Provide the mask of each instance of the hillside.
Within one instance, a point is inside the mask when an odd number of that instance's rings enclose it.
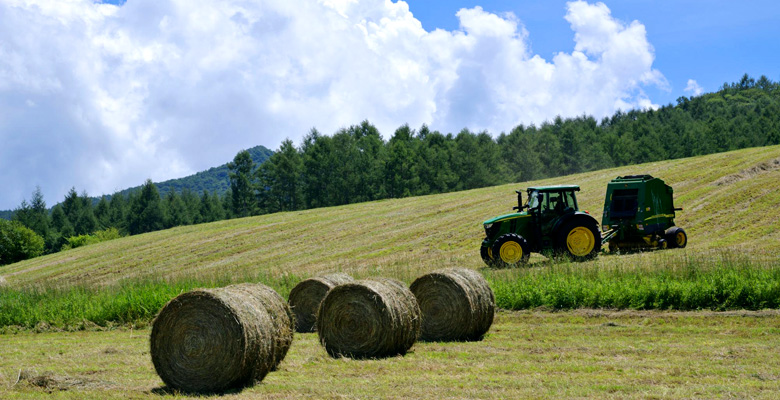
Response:
[[[777,260],[780,242],[780,145],[697,157],[616,168],[550,179],[451,193],[274,214],[177,228],[129,237],[57,253],[0,268],[0,281],[12,287],[31,286],[110,285],[126,279],[201,279],[255,276],[276,279],[307,276],[323,272],[342,271],[358,276],[382,274],[410,280],[422,272],[446,266],[483,268],[477,249],[483,234],[481,220],[509,211],[516,201],[514,190],[533,185],[558,184],[579,184],[583,188],[578,195],[581,207],[600,219],[607,182],[618,175],[645,173],[662,178],[675,189],[675,204],[684,208],[676,220],[689,234],[690,244],[686,249],[617,256],[605,256],[581,265],[625,265],[632,262],[669,263],[684,257],[742,257]],[[545,265],[543,256],[533,255],[531,268]]]
[[[164,197],[168,192],[173,191],[180,193],[185,189],[197,194],[201,193],[205,190],[218,193],[221,197],[230,187],[229,174],[229,170],[226,163],[217,167],[213,167],[195,174],[181,178],[164,181],[159,183],[155,182],[161,197]],[[267,160],[274,152],[263,146],[259,145],[246,150],[250,153],[254,163],[258,165]],[[122,190],[118,193],[125,195],[135,191],[140,190],[141,186],[137,186]]]
[[[184,190],[188,190],[196,194],[200,194],[205,190],[222,196],[230,187],[229,174],[229,170],[226,163],[217,167],[213,167],[189,176],[155,183],[162,198],[169,192],[173,191],[180,193]],[[246,149],[250,154],[254,163],[258,165],[266,161],[274,152],[261,145]],[[13,216],[14,210],[0,210],[0,218],[10,220]],[[140,190],[141,186],[135,186],[117,192],[125,196],[132,192]],[[93,204],[97,204],[101,197],[92,197],[91,199]],[[53,206],[58,203],[52,203]]]

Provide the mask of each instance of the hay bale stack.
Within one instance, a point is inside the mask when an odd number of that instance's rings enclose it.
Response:
[[[362,280],[337,286],[329,291],[320,306],[317,317],[316,328],[321,342],[329,354],[334,357],[342,356],[361,359],[368,358],[379,358],[405,354],[416,341],[420,331],[420,310],[413,295],[403,283],[390,279],[376,279],[374,280]]]
[[[185,293],[173,299],[162,308],[153,324],[150,342],[152,362],[158,374],[169,387],[186,392],[201,393],[215,393],[252,384],[263,379],[284,357],[292,341],[293,329],[292,315],[285,301],[269,287],[259,284],[241,284],[218,289],[200,289]]]
[[[336,286],[354,281],[351,276],[341,273],[337,273],[311,278],[302,281],[293,288],[289,295],[289,304],[292,309],[295,316],[295,321],[296,331],[302,333],[311,332],[315,331],[316,314],[321,302],[329,291]]]
[[[420,277],[413,282],[410,288],[417,300],[422,314],[421,340],[430,341],[469,341],[480,340],[489,329],[493,321],[495,310],[495,300],[494,295],[487,282],[479,272],[470,269],[458,268],[450,268],[435,271]]]

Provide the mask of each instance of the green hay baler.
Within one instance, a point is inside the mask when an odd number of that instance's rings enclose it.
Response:
[[[683,209],[674,207],[673,196],[673,189],[662,180],[648,175],[631,175],[616,178],[609,182],[606,193],[602,221],[602,243],[608,243],[610,252],[633,249],[658,248],[681,248],[687,246],[687,235],[682,228],[675,226],[675,212]]]

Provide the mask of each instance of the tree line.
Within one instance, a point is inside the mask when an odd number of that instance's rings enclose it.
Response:
[[[313,208],[381,199],[440,193],[565,175],[613,167],[694,156],[780,143],[780,85],[764,76],[756,80],[745,74],[739,82],[723,85],[718,92],[690,98],[679,97],[676,105],[668,105],[657,109],[620,111],[599,121],[592,117],[556,118],[538,125],[521,125],[494,138],[486,132],[471,132],[467,128],[454,135],[431,130],[425,125],[415,130],[403,124],[386,142],[368,121],[340,130],[331,136],[322,135],[314,128],[296,148],[290,140],[284,141],[276,152],[252,174],[245,175],[248,181],[235,196],[243,198],[243,215]],[[251,171],[251,165],[242,170]]]
[[[26,228],[42,238],[43,247],[39,252],[55,252],[67,245],[70,238],[110,229],[130,235],[179,226],[268,213],[333,206],[365,201],[449,192],[564,175],[606,168],[701,155],[744,148],[780,144],[780,85],[763,76],[756,80],[745,74],[739,82],[723,85],[718,92],[694,97],[679,97],[675,103],[657,109],[620,111],[599,121],[592,117],[556,118],[538,125],[520,125],[495,137],[486,132],[473,132],[465,128],[456,134],[445,134],[423,125],[417,130],[403,124],[385,141],[376,127],[367,121],[340,130],[329,136],[312,129],[297,147],[288,139],[264,162],[258,165],[247,150],[241,150],[228,165],[230,190],[222,194],[205,190],[197,194],[185,188],[161,195],[149,179],[139,190],[102,197],[95,205],[85,193],[78,194],[74,187],[63,202],[48,210],[39,189],[34,192],[30,202],[24,201],[14,212],[15,229]],[[4,262],[0,241],[0,265]],[[10,230],[7,223],[0,228]]]

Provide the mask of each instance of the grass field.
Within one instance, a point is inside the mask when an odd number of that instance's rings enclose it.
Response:
[[[410,283],[418,276],[435,269],[454,266],[479,269],[488,279],[503,309],[530,309],[522,312],[501,311],[486,340],[475,343],[418,343],[406,357],[356,362],[328,357],[313,334],[298,335],[281,369],[253,388],[234,394],[234,398],[527,398],[775,398],[780,389],[780,313],[776,311],[780,297],[780,145],[454,193],[277,214],[184,227],[114,240],[0,267],[0,398],[154,398],[168,394],[153,370],[148,352],[149,321],[165,301],[190,288],[250,281],[267,283],[285,297],[299,280],[322,273],[345,272],[357,278],[386,275]],[[607,182],[615,176],[642,173],[658,176],[674,187],[676,205],[684,207],[676,222],[687,230],[690,244],[684,249],[602,256],[586,263],[557,263],[535,254],[526,268],[495,270],[485,268],[478,254],[483,219],[508,212],[516,204],[515,189],[544,184],[580,184],[579,203],[599,220]],[[635,311],[643,309],[712,311]]]
[[[748,254],[755,260],[777,260],[780,251],[780,164],[780,145],[593,172],[566,177],[452,193],[283,213],[183,227],[120,239],[78,248],[0,268],[1,281],[11,288],[42,286],[68,287],[73,285],[110,286],[125,280],[208,280],[234,276],[239,280],[255,275],[283,281],[285,275],[305,277],[327,272],[341,271],[358,276],[379,274],[412,279],[422,273],[445,266],[482,267],[478,248],[484,233],[480,223],[487,218],[509,212],[516,203],[515,189],[544,184],[579,184],[582,188],[578,195],[581,208],[588,210],[600,221],[607,181],[619,175],[648,173],[662,178],[674,188],[676,205],[684,208],[675,222],[687,230],[690,241],[687,251],[702,257],[725,252]],[[667,255],[659,252],[648,259],[646,255],[601,258],[600,265],[627,265],[637,262],[662,266]],[[545,260],[542,256],[533,255],[532,266]]]
[[[535,312],[500,312],[488,336],[482,342],[460,343],[417,343],[408,355],[381,360],[356,361],[330,358],[312,334],[296,334],[290,351],[278,370],[253,387],[229,395],[236,399],[265,398],[293,399],[302,398],[599,398],[641,399],[688,398],[734,398],[775,399],[780,388],[780,313],[774,311],[725,313],[636,311],[616,312],[583,310],[561,313]],[[25,333],[3,337],[0,344],[0,399],[28,398],[130,399],[186,396],[168,393],[155,373],[148,352],[149,329],[135,330],[124,329],[100,332]]]

